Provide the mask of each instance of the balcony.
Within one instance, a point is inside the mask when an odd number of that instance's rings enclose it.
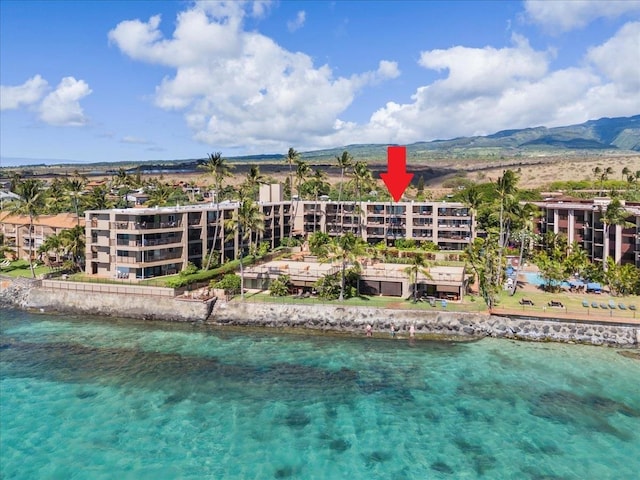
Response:
[[[168,253],[161,255],[147,256],[143,259],[136,256],[116,256],[116,264],[136,264],[140,265],[143,264],[146,266],[152,266],[155,264],[169,260],[179,259],[183,257],[181,253]]]
[[[112,229],[119,230],[157,230],[178,229],[182,228],[182,222],[177,221],[157,222],[150,223],[148,222],[141,222],[117,221],[111,223]]]
[[[117,240],[117,246],[122,246],[135,247],[143,249],[149,247],[154,247],[164,245],[179,244],[183,243],[181,237],[168,237],[164,238],[154,239],[134,240]]]
[[[414,215],[425,216],[429,216],[433,214],[433,212],[432,208],[420,207],[414,207],[413,209],[413,213]]]

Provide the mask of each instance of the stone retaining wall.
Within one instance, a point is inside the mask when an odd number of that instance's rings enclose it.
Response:
[[[123,317],[171,321],[206,322],[217,325],[227,325],[282,328],[302,328],[319,331],[332,331],[363,335],[368,324],[376,335],[390,335],[392,325],[399,336],[408,336],[409,326],[414,325],[418,338],[436,335],[474,338],[486,336],[511,338],[524,340],[570,342],[638,348],[640,344],[640,327],[626,324],[616,324],[501,316],[478,313],[397,310],[362,307],[346,307],[324,305],[266,304],[216,301],[186,300],[177,298],[112,294],[88,295],[83,292],[46,289],[38,286],[38,282],[23,279],[17,280],[2,278],[0,282],[0,306]]]
[[[219,325],[256,326],[282,328],[303,328],[317,330],[347,332],[364,335],[367,324],[371,325],[373,333],[390,335],[392,324],[398,335],[408,336],[409,328],[413,323],[418,337],[435,335],[467,337],[492,336],[537,341],[554,341],[630,347],[637,347],[640,343],[640,328],[631,325],[599,324],[562,320],[547,320],[500,316],[478,313],[393,310],[375,308],[316,305],[311,306],[239,303],[228,303],[220,302],[209,322]]]

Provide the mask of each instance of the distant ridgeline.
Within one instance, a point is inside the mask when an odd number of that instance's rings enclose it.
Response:
[[[601,153],[605,151],[630,152],[640,152],[640,114],[629,117],[603,118],[576,125],[549,128],[543,127],[505,130],[486,136],[463,137],[447,140],[438,140],[408,144],[407,149],[408,159],[449,158],[509,156],[521,155],[523,156],[544,153],[548,155]],[[193,171],[203,159],[152,160],[141,162],[75,162],[60,160],[17,158],[2,157],[0,161],[0,168],[20,166],[37,167],[47,165],[57,165],[73,167],[90,166],[116,170],[121,167],[136,169],[131,165],[139,165],[143,171]],[[333,162],[345,149],[355,158],[367,161],[382,161],[386,159],[388,144],[353,144],[329,149],[301,152],[301,157],[308,161],[318,163]],[[284,152],[280,154],[267,154],[227,157],[231,162],[246,163],[264,163],[283,162],[285,158]]]

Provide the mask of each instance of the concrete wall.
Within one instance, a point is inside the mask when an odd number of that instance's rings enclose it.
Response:
[[[33,309],[42,309],[46,311],[69,312],[131,318],[139,318],[151,320],[182,321],[190,322],[206,320],[212,309],[215,299],[205,301],[181,299],[172,297],[161,297],[102,293],[98,295],[88,295],[84,292],[65,290],[51,290],[40,288],[32,288],[25,295],[19,307]]]
[[[175,297],[176,291],[172,288],[155,287],[139,285],[120,284],[81,282],[76,282],[61,280],[42,280],[42,287],[48,289],[74,291],[100,295],[107,293],[127,295],[149,295],[167,297]]]

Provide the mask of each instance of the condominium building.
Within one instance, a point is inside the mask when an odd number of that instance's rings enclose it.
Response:
[[[28,259],[30,252],[36,257],[36,252],[48,237],[59,234],[61,231],[73,228],[79,224],[84,226],[84,219],[69,213],[63,213],[55,215],[41,215],[34,218],[32,226],[29,216],[23,215],[6,215],[0,214],[0,232],[4,237],[5,245],[10,245],[14,252],[15,258]]]
[[[603,214],[612,199],[606,198],[586,199],[564,198],[555,198],[539,202],[531,202],[540,208],[543,214],[538,221],[538,231],[542,233],[551,232],[565,236],[569,246],[575,241],[579,243],[587,253],[592,261],[599,262],[605,261],[608,257],[612,257],[616,263],[626,264],[630,263],[640,267],[640,203],[622,202],[623,206],[628,214],[627,220],[631,226],[613,225],[608,225],[608,235],[606,235],[606,226],[602,221]]]
[[[190,262],[202,267],[208,252],[214,250],[220,253],[222,261],[235,258],[241,244],[238,232],[229,227],[229,221],[240,206],[237,202],[216,203],[175,207],[118,209],[86,212],[87,257],[86,270],[87,274],[133,279],[140,279],[177,273]],[[334,237],[350,231],[371,243],[401,239],[432,241],[444,250],[461,250],[468,244],[474,233],[468,209],[461,204],[438,202],[335,202],[283,201],[279,185],[261,186],[259,206],[264,216],[264,231],[252,235],[251,244],[267,242],[272,248],[280,245],[282,240],[291,236],[303,236],[316,231],[323,231]],[[244,249],[250,243],[243,240]]]
[[[327,233],[331,236],[338,236],[350,231],[372,244],[384,241],[390,242],[400,239],[410,239],[418,241],[431,241],[442,250],[463,250],[474,236],[474,228],[468,207],[460,203],[447,202],[364,202],[300,201],[294,208],[295,214],[294,231],[306,234],[319,230]]]
[[[86,212],[86,274],[131,279],[140,279],[173,274],[182,270],[190,262],[203,267],[207,253],[213,250],[219,252],[221,261],[235,258],[240,245],[240,237],[236,229],[229,226],[228,222],[238,210],[239,203],[224,202],[217,204],[195,205],[175,207],[153,208],[117,209]],[[281,239],[289,236],[291,203],[279,203],[267,202],[259,204],[264,216],[264,232],[252,236],[251,242],[269,242],[271,247],[279,246]]]

